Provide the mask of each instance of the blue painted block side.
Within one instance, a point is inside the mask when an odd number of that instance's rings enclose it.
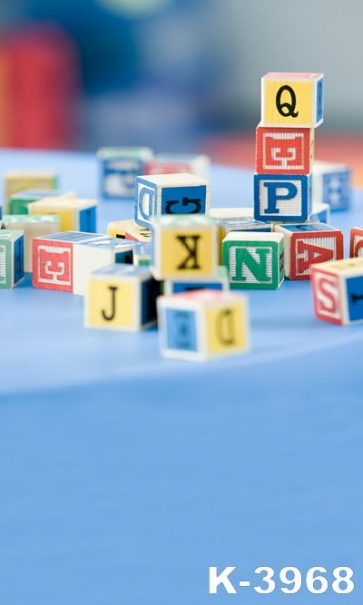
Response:
[[[350,187],[351,173],[349,169],[346,170],[334,172],[334,173],[323,174],[323,202],[328,203],[332,211],[341,210],[346,210],[350,207],[351,189]]]
[[[160,284],[156,280],[152,279],[141,281],[141,324],[144,325],[154,322],[156,322],[157,316],[157,312],[156,301],[157,297],[160,293]]]
[[[175,350],[197,351],[196,319],[196,315],[195,311],[174,309],[166,309],[165,314],[166,344],[167,348]]]
[[[363,276],[347,278],[346,282],[348,307],[348,313],[349,321],[358,321],[363,320]]]
[[[135,180],[137,176],[143,174],[144,170],[144,162],[136,159],[128,158],[114,158],[101,161],[101,195],[106,199],[123,199],[132,198],[135,194]]]
[[[163,187],[161,194],[161,214],[206,214],[206,195],[207,189],[205,185],[198,185],[196,186],[174,187]]]
[[[302,222],[307,220],[311,212],[311,175],[276,175],[254,174],[254,218],[261,221]]]
[[[316,122],[318,123],[323,121],[324,115],[324,80],[323,78],[317,82],[316,101]]]
[[[323,223],[318,222],[316,223],[305,223],[293,225],[284,225],[284,228],[292,233],[297,232],[306,232],[304,233],[313,232],[322,232],[337,231],[333,226],[327,225]]]
[[[150,221],[157,211],[156,205],[157,199],[157,187],[155,184],[144,178],[137,177],[135,186],[136,192],[135,215],[135,222],[143,227],[150,228]]]
[[[14,284],[16,284],[19,280],[23,278],[24,274],[24,236],[20,236],[14,243],[14,257],[13,268]]]
[[[180,282],[171,282],[171,293],[174,294],[181,293],[187,291],[197,290],[200,289],[204,289],[223,290],[223,284],[220,282],[184,282],[186,283]]]
[[[80,210],[79,215],[79,227],[80,231],[84,232],[95,233],[96,231],[96,206]]]

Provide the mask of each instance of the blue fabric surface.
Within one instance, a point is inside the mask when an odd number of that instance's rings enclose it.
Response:
[[[362,432],[362,376],[363,326],[337,327],[314,319],[309,282],[285,282],[279,291],[250,291],[252,353],[202,364],[162,360],[158,355],[156,330],[134,335],[85,330],[82,325],[82,298],[75,295],[34,290],[26,282],[21,288],[1,292],[2,344],[0,379],[0,605],[200,605],[232,603],[280,603],[287,599],[278,588],[269,598],[253,591],[255,567],[269,565],[277,571],[285,566],[298,566],[302,572],[317,564],[331,570],[337,566],[351,566],[355,572],[356,589],[345,598],[329,590],[318,597],[303,589],[290,598],[297,604],[362,603]],[[59,168],[62,189],[75,189],[80,195],[94,196],[97,190],[97,165],[90,155],[0,153],[0,171],[19,168]],[[251,205],[252,174],[215,166],[211,176],[213,206]],[[252,579],[252,587],[240,589],[234,599],[221,588],[216,595],[208,595],[208,566],[237,566],[236,580]],[[348,232],[351,225],[360,225],[362,194],[356,193],[352,212],[333,215],[332,223]],[[109,220],[128,217],[132,203],[100,205],[100,231]]]

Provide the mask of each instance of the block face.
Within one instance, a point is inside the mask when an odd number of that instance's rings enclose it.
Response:
[[[311,270],[311,276],[313,292],[315,314],[317,318],[337,324],[342,324],[344,319],[344,313],[342,303],[342,296],[340,280],[339,276],[321,269],[321,265],[314,265]]]
[[[231,289],[275,289],[280,286],[284,278],[284,259],[283,236],[280,234],[261,234],[261,238],[257,238],[255,234],[252,235],[233,232],[228,235],[223,242],[223,262],[227,267],[229,275]]]
[[[207,349],[211,356],[218,355],[228,352],[229,353],[236,352],[247,349],[249,344],[247,323],[245,319],[241,301],[239,301],[219,308],[214,306],[207,310],[206,319]]]
[[[207,155],[201,154],[188,154],[162,153],[156,154],[154,158],[145,165],[145,174],[156,174],[154,175],[173,173],[190,173],[203,178],[208,178],[208,173],[210,165],[210,159]]]
[[[219,266],[217,274],[214,278],[206,278],[192,281],[192,280],[181,281],[167,280],[164,285],[164,293],[169,295],[174,294],[202,289],[213,290],[229,290],[229,280],[227,268],[224,266]]]
[[[32,278],[34,287],[72,292],[73,290],[73,245],[69,242],[53,241],[49,239],[37,238],[33,240],[33,271]]]
[[[10,172],[5,175],[4,209],[4,212],[7,213],[8,203],[11,196],[20,191],[27,189],[56,189],[58,185],[58,175],[53,171],[21,171],[17,172]]]
[[[100,162],[100,167],[101,195],[106,199],[121,199],[133,197],[135,194],[135,182],[136,176],[144,174],[146,162],[150,161],[153,157],[153,151],[147,147],[104,147],[98,150],[97,155]]]
[[[14,243],[13,274],[13,283],[15,284],[21,280],[24,276],[24,237],[22,236],[17,239]]]
[[[157,214],[157,195],[158,193],[156,184],[139,177],[136,180],[136,196],[135,217],[135,221],[140,225],[147,228],[150,228],[150,221],[152,217]]]
[[[194,352],[198,351],[197,342],[196,311],[170,308],[165,310],[166,347],[171,350]]]
[[[363,321],[363,274],[360,276],[346,278],[346,283],[347,305],[348,318],[349,322],[359,322]]]
[[[256,173],[263,174],[309,174],[312,168],[314,147],[314,129],[302,128],[298,129],[294,128],[277,128],[257,127],[256,132]]]
[[[349,253],[351,258],[362,257],[363,255],[363,228],[352,228],[350,231],[350,251]]]
[[[24,238],[22,230],[15,230],[0,229],[0,289],[6,289],[13,288],[24,277]]]
[[[269,221],[302,222],[306,221],[311,213],[311,180],[310,176],[300,175],[254,175],[254,216],[256,220]]]
[[[261,121],[264,126],[304,127],[315,128],[323,121],[323,108],[324,94],[323,73],[285,73],[271,72],[263,76],[261,83]]]
[[[96,232],[96,206],[80,210],[79,215],[79,230],[86,232]]]
[[[166,187],[162,189],[161,198],[161,214],[206,214],[206,199],[207,189],[205,185],[200,186],[182,187]]]
[[[351,191],[350,184],[351,176],[349,170],[337,172],[323,175],[323,201],[329,204],[332,211],[341,210],[347,210],[350,205]]]
[[[160,284],[151,278],[141,282],[141,326],[152,324],[156,322],[157,316],[156,298],[160,293]]]
[[[134,294],[135,284],[131,281],[120,281],[112,279],[98,279],[94,276],[89,277],[87,296],[89,300],[87,305],[88,309],[87,314],[87,325],[94,327],[113,329],[133,329],[135,326]]]
[[[3,241],[2,242],[0,238],[0,288],[11,288],[11,243],[8,241]]]

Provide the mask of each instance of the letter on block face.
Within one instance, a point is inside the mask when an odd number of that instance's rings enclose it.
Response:
[[[259,126],[256,130],[256,173],[261,174],[309,174],[312,168],[314,148],[314,129],[304,128],[268,128]]]
[[[254,175],[254,216],[256,220],[276,222],[302,222],[306,221],[311,213],[311,177],[304,175]]]
[[[201,290],[187,293],[159,297],[157,302],[161,353],[166,357],[196,361],[201,361],[216,357],[241,353],[247,351],[249,346],[249,330],[247,301],[245,297],[227,292],[212,290]]]
[[[323,106],[324,98],[323,73],[287,73],[271,72],[262,77],[261,96],[262,103],[261,114],[261,126],[274,126],[316,128],[323,120]]]

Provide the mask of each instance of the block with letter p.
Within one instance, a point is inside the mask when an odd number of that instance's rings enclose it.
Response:
[[[308,174],[312,171],[314,151],[314,129],[310,128],[278,128],[258,126],[256,129],[256,154],[255,161],[256,173],[261,174]]]
[[[311,187],[311,175],[284,175],[254,174],[254,217],[256,220],[273,222],[303,222],[307,220],[312,210]]]
[[[135,221],[143,227],[150,228],[150,222],[153,216],[164,215],[203,215],[208,213],[210,198],[210,186],[209,181],[188,173],[177,173],[175,174],[165,174],[144,176],[136,177],[136,196]]]
[[[315,314],[317,318],[336,324],[354,324],[363,322],[363,258],[354,258],[352,259],[344,259],[336,261],[316,264],[311,267],[311,278],[312,284]]]

